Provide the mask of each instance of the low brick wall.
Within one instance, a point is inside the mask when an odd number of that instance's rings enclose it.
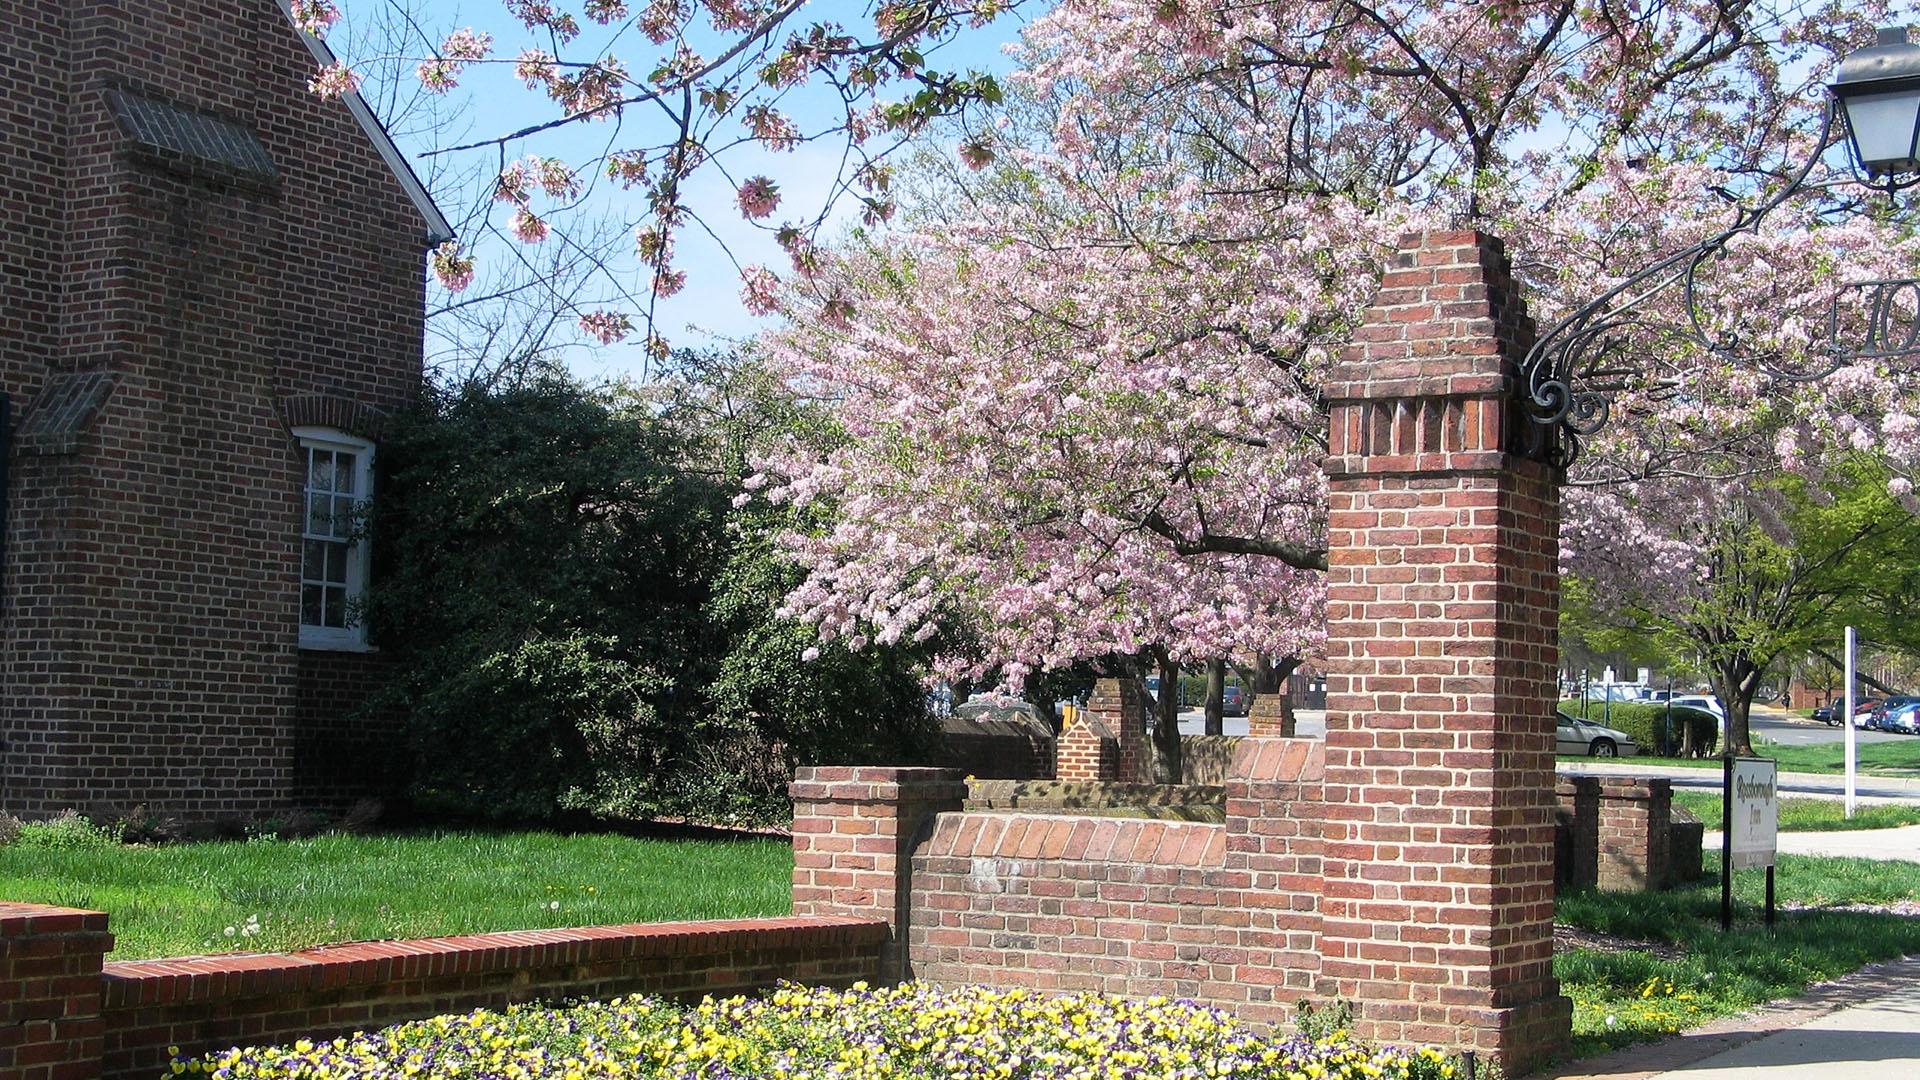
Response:
[[[886,923],[871,918],[823,917],[650,924],[514,932],[336,946],[290,954],[223,956],[102,964],[112,941],[104,914],[24,905],[0,905],[0,994],[11,988],[0,1008],[0,1080],[148,1080],[163,1073],[171,1045],[195,1054],[233,1046],[332,1037],[421,1017],[536,1000],[601,999],[636,993],[682,998],[756,991],[784,980],[836,986],[878,977]]]
[[[1224,786],[1132,784],[1043,780],[973,780],[969,781],[965,810],[973,810],[1147,818],[1220,823],[1225,821]]]
[[[887,917],[907,945],[902,972],[928,980],[1185,997],[1232,1009],[1239,1018],[1258,1024],[1283,1025],[1297,999],[1311,992],[1320,962],[1318,951],[1321,842],[1315,809],[1320,803],[1325,748],[1303,740],[1243,740],[1225,788],[1226,824],[1047,814],[962,812],[949,776],[934,770],[803,770],[795,783],[796,904],[815,912],[869,913]],[[871,852],[862,870],[827,888],[821,870],[853,852]],[[890,820],[880,843],[867,822]]]
[[[1182,736],[1183,782],[1190,785],[1214,786],[1223,785],[1226,781],[1228,770],[1241,736],[1201,736]]]

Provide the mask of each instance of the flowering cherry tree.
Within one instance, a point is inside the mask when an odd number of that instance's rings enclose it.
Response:
[[[1374,290],[1382,257],[1405,227],[1472,219],[1508,236],[1537,315],[1549,319],[1733,219],[1728,202],[1773,192],[1814,147],[1821,78],[1887,12],[1806,6],[1505,4],[1139,3],[1063,0],[1027,28],[1019,106],[958,136],[960,163],[930,179],[898,229],[825,252],[777,297],[794,321],[771,345],[798,381],[836,398],[848,439],[830,454],[767,460],[759,481],[772,499],[835,501],[833,529],[792,541],[810,575],[789,608],[847,639],[928,635],[942,619],[965,618],[981,627],[982,652],[956,666],[1055,667],[1071,658],[1160,649],[1184,659],[1311,653],[1321,624],[1324,418],[1317,386]],[[1692,323],[1675,290],[1650,298],[1620,339],[1645,373],[1616,388],[1614,425],[1587,442],[1567,510],[1575,529],[1621,508],[1582,493],[1677,476],[1736,492],[1756,473],[1863,452],[1884,433],[1914,438],[1899,373],[1868,367],[1803,384],[1767,373],[1815,365],[1827,304],[1843,281],[1911,269],[1916,250],[1900,231],[1858,211],[1858,190],[1840,185],[1799,197],[1704,271],[1699,288],[1719,352],[1673,332]],[[1652,509],[1635,527],[1664,527]]]
[[[887,155],[903,138],[973,102],[999,100],[1000,88],[988,74],[942,69],[928,57],[959,30],[992,21],[1007,5],[1000,0],[887,0],[870,6],[848,22],[810,16],[803,0],[498,0],[524,32],[508,42],[468,27],[433,37],[409,17],[410,36],[353,65],[337,61],[315,71],[313,92],[334,97],[359,89],[364,65],[410,64],[424,89],[445,94],[485,67],[505,67],[526,90],[550,101],[550,118],[430,152],[493,156],[499,177],[493,194],[513,238],[525,245],[573,244],[557,223],[597,184],[622,192],[637,275],[593,252],[606,275],[620,280],[609,305],[579,315],[581,332],[606,344],[644,327],[656,356],[669,347],[651,327],[656,302],[685,288],[686,272],[675,260],[675,242],[685,234],[714,232],[688,199],[699,185],[727,184],[739,215],[772,233],[799,265],[809,261],[814,235],[834,205],[852,199],[868,221],[883,221],[894,212]],[[743,148],[786,154],[808,142],[841,147],[843,165],[823,205],[785,206],[777,177],[738,174],[728,162]],[[358,9],[400,5],[400,0],[289,0],[290,16],[303,31],[322,38]],[[599,151],[581,158],[541,152],[543,135],[598,124],[609,132]],[[466,289],[475,278],[474,254],[451,241],[430,258],[435,276],[450,290]],[[771,270],[739,267],[743,297],[752,308],[767,308]],[[824,109],[813,99],[824,93],[839,105]]]

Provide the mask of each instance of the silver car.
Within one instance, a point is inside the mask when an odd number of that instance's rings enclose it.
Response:
[[[1620,731],[1591,721],[1585,721],[1562,712],[1556,712],[1556,753],[1606,757],[1632,756],[1638,753],[1638,746],[1631,737]]]

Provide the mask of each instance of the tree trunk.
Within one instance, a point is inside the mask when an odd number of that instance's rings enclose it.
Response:
[[[1154,780],[1160,784],[1180,784],[1183,774],[1182,751],[1178,726],[1180,665],[1169,658],[1164,651],[1160,651],[1158,659],[1158,672],[1160,683],[1156,721],[1153,728],[1154,760]]]
[[[1714,663],[1712,680],[1715,692],[1719,696],[1726,714],[1721,755],[1753,756],[1749,724],[1751,703],[1761,681],[1762,671],[1744,654],[1737,654]]]
[[[1224,694],[1226,674],[1226,663],[1223,658],[1208,660],[1205,708],[1205,735],[1218,736],[1224,734]]]

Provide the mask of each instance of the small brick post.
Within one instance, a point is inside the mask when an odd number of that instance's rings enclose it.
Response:
[[[1296,720],[1284,690],[1256,695],[1249,713],[1249,736],[1257,738],[1293,738],[1296,734]]]
[[[1097,719],[1118,740],[1119,756],[1117,775],[1110,778],[1122,783],[1151,783],[1146,704],[1147,695],[1141,681],[1104,678],[1097,680],[1084,713],[1090,719]]]
[[[1248,1001],[1280,1007],[1268,1022],[1278,1023],[1296,1002],[1314,991],[1319,970],[1324,846],[1320,813],[1326,757],[1324,744],[1310,739],[1240,739],[1224,783],[1227,847],[1222,884],[1245,884],[1236,918],[1245,920],[1240,940],[1250,962],[1238,972],[1237,981],[1249,984]]]
[[[885,919],[891,932],[881,960],[881,978],[898,982],[909,977],[906,945],[913,851],[931,829],[935,815],[963,809],[968,791],[960,771],[942,768],[817,766],[800,768],[789,790],[794,801],[793,913],[797,916],[852,915]]]
[[[1600,808],[1600,782],[1598,778],[1587,776],[1569,776],[1556,779],[1556,794],[1558,803],[1556,831],[1556,880],[1562,887],[1588,887],[1594,885],[1597,878]],[[1564,833],[1564,851],[1560,851],[1562,833]]]
[[[1656,778],[1604,777],[1597,782],[1597,842],[1595,883],[1600,890],[1612,892],[1647,892],[1664,888],[1669,880],[1669,865],[1671,821],[1671,780]]]
[[[105,913],[24,904],[0,903],[0,1008],[0,1080],[95,1080],[101,1075],[104,1040],[102,1009],[102,958],[113,946]]]
[[[1512,426],[1518,361],[1534,336],[1499,240],[1474,230],[1409,235],[1390,263],[1375,303],[1325,386],[1331,412],[1329,454],[1328,701],[1321,993],[1355,1001],[1361,1033],[1385,1042],[1445,1044],[1497,1060],[1509,1076],[1525,1074],[1569,1038],[1571,1007],[1553,976],[1554,824],[1553,720],[1556,667],[1558,478],[1549,467],[1511,451],[1530,433]]]
[[[1056,758],[1054,772],[1054,780],[1073,782],[1114,782],[1118,778],[1120,766],[1120,752],[1118,740],[1097,714],[1084,714],[1077,717],[1055,741]]]

